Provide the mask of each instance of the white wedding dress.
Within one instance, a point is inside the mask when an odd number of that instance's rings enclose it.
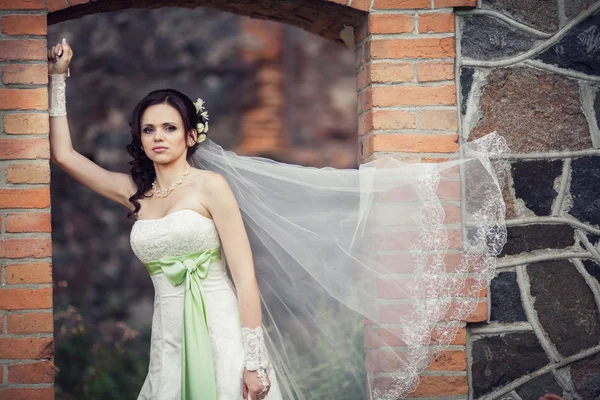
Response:
[[[201,281],[204,291],[204,301],[215,373],[218,400],[242,400],[242,377],[244,366],[244,356],[240,317],[236,294],[233,283],[227,274],[224,254],[221,246],[221,259],[210,264],[207,277]],[[151,338],[149,370],[137,400],[181,400],[181,376],[183,319],[185,284],[174,286],[164,273],[151,275],[155,291]],[[135,221],[130,234],[130,241],[133,252],[144,263],[165,257],[185,255],[220,246],[221,242],[214,221],[191,209],[183,209],[171,213],[159,219]],[[274,370],[272,366],[267,372],[272,384],[266,400],[280,400],[282,396]]]

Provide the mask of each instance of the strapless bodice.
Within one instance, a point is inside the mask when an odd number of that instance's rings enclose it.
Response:
[[[213,220],[191,209],[182,209],[168,214],[162,218],[136,221],[132,227],[130,234],[130,244],[135,255],[144,263],[160,258],[190,254],[220,246],[220,239]]]
[[[216,226],[213,220],[191,209],[181,209],[158,219],[136,221],[131,229],[130,242],[133,252],[145,264],[158,259],[163,263],[166,258],[191,255],[220,247],[220,259],[209,263],[207,277],[190,281],[188,274],[184,282],[194,282],[201,287],[201,298],[194,295],[195,302],[186,306],[186,300],[192,292],[186,290],[186,284],[173,285],[166,273],[150,274],[155,291],[149,367],[147,375],[137,400],[181,400],[182,363],[201,353],[184,354],[184,339],[197,335],[198,331],[194,328],[195,335],[183,334],[185,325],[194,327],[197,322],[184,324],[184,321],[202,321],[196,311],[203,307],[206,313],[206,323],[215,372],[217,400],[234,400],[241,399],[240,383],[244,368],[244,352],[241,329],[241,320],[235,288],[227,273],[224,253]],[[272,368],[267,372],[273,385],[266,400],[282,400],[275,372]],[[186,311],[195,315],[186,318]]]

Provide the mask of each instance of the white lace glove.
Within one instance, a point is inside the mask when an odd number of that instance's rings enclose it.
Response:
[[[262,394],[268,390],[268,384],[266,376],[266,371],[270,365],[268,358],[264,337],[264,332],[261,325],[253,329],[242,327],[242,333],[244,349],[245,365],[246,369],[250,371],[257,371],[258,376],[263,386]]]
[[[66,79],[70,74],[68,69],[67,73],[59,74],[49,74],[49,116],[62,116],[66,115]]]

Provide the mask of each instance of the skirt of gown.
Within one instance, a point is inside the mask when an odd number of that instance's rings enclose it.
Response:
[[[223,249],[221,249],[221,260],[211,263],[209,267],[208,275],[202,282],[208,327],[216,378],[217,396],[218,400],[242,400],[242,378],[244,367],[244,352],[242,339],[240,315],[234,286],[226,271]],[[151,275],[155,291],[152,325],[149,370],[137,400],[181,400],[181,372],[185,284],[174,287],[164,273]],[[185,209],[170,214],[160,219],[135,221],[131,234],[131,244],[135,254],[143,262],[164,257],[189,254],[221,245],[218,234],[212,220],[190,209]],[[267,371],[272,385],[266,400],[280,400],[282,396],[273,367]]]

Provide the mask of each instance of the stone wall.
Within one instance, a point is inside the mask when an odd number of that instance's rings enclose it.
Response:
[[[594,400],[600,398],[600,140],[598,125],[600,108],[600,1],[484,0],[478,9],[457,12],[459,48],[461,115],[460,140],[468,141],[494,130],[505,136],[512,151],[510,175],[506,187],[508,230],[509,238],[489,289],[490,309],[488,322],[468,325],[467,345],[470,399],[536,399],[546,393],[558,394],[567,399]]]

